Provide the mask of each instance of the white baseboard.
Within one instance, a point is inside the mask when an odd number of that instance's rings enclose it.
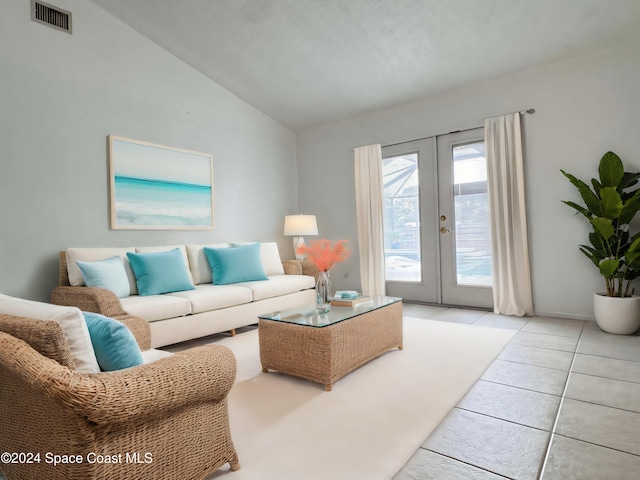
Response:
[[[595,321],[594,315],[586,315],[570,313],[562,312],[556,312],[542,311],[536,310],[534,313],[535,316],[551,317],[558,318],[565,318],[569,319],[591,321]]]

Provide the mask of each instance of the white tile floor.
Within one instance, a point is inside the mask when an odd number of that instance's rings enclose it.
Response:
[[[460,309],[404,304],[404,316],[517,330],[517,334],[468,393],[439,425],[393,480],[541,479],[545,480],[640,479],[640,335],[620,336],[604,333],[592,322],[543,317],[517,318]]]

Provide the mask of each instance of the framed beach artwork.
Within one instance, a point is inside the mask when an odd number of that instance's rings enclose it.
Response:
[[[213,229],[213,164],[212,155],[109,135],[110,200],[110,223],[112,229],[189,230]]]

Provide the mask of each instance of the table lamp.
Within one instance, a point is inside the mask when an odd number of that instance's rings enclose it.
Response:
[[[304,240],[303,235],[318,235],[317,223],[316,222],[316,215],[289,215],[285,216],[284,235],[289,236],[294,236],[293,242],[295,255],[297,260],[304,260],[304,255],[297,254],[296,250],[301,246],[304,245]]]

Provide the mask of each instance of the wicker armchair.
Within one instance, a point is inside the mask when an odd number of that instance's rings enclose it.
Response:
[[[53,480],[122,479],[201,479],[228,462],[234,471],[240,467],[231,438],[228,415],[227,396],[235,380],[236,364],[232,351],[220,346],[197,347],[150,364],[114,372],[83,374],[76,372],[64,334],[57,322],[0,315],[0,419],[0,452],[26,453],[34,456],[16,458],[16,463],[0,461],[0,469],[9,479],[49,479]],[[142,349],[149,349],[149,327],[144,320],[134,317],[120,319],[133,333]],[[74,458],[77,463],[64,463]],[[56,459],[63,463],[52,464]]]

